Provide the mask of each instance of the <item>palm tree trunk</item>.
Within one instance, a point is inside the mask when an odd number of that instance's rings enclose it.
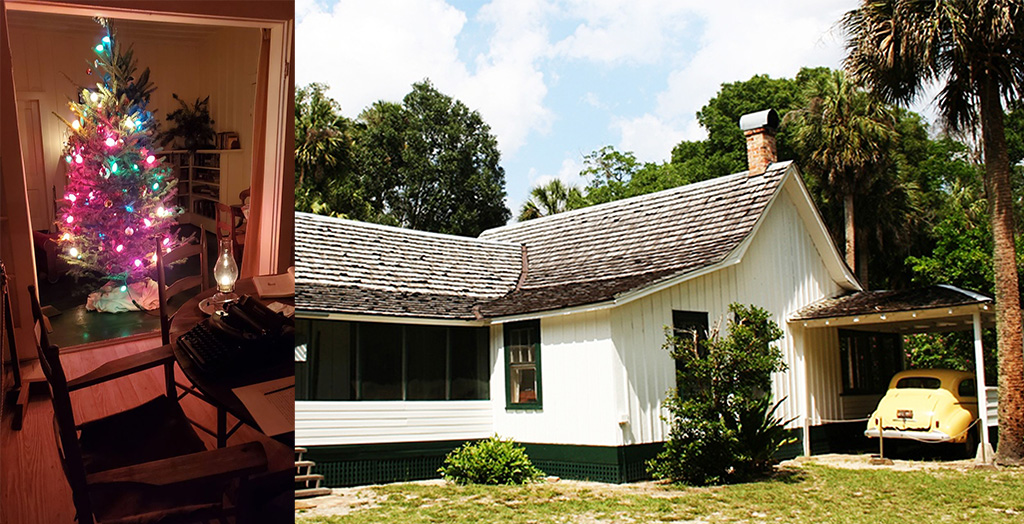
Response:
[[[994,247],[995,297],[997,328],[999,376],[999,433],[998,458],[1001,462],[1018,463],[1024,458],[1024,344],[1022,340],[1022,319],[1020,305],[1020,294],[1014,248],[1014,219],[1012,207],[1009,164],[1003,119],[1004,115],[997,84],[987,74],[979,90],[983,144],[985,156],[985,184],[991,219]]]
[[[861,283],[866,289],[870,289],[869,278],[869,263],[870,259],[868,243],[866,239],[868,235],[862,228],[861,231],[857,232],[857,260],[859,260],[860,266],[858,277]]]
[[[856,239],[854,213],[854,197],[852,192],[847,192],[844,196],[845,245],[845,254],[846,262],[852,272],[856,272],[855,255],[856,257]]]

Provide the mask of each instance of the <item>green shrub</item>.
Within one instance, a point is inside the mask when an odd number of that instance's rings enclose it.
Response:
[[[465,444],[451,452],[445,459],[444,466],[438,470],[446,480],[455,482],[459,484],[518,485],[537,480],[544,474],[534,467],[527,456],[523,447],[517,444],[511,439],[503,440],[496,435],[484,440]]]
[[[648,471],[656,478],[696,485],[720,484],[747,480],[771,471],[775,452],[783,445],[792,441],[784,428],[784,422],[774,415],[781,402],[772,404],[770,396],[771,373],[785,370],[781,352],[772,343],[782,337],[782,332],[763,309],[732,304],[728,307],[735,317],[729,324],[729,335],[721,338],[717,332],[698,342],[695,336],[679,337],[670,332],[665,347],[678,364],[677,379],[680,391],[670,390],[665,406],[669,413],[670,435],[661,453],[648,463]]]

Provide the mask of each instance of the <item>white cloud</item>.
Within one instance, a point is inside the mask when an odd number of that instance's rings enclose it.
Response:
[[[377,100],[400,101],[414,83],[428,77],[439,90],[462,101],[479,112],[498,138],[503,155],[510,156],[522,146],[530,132],[547,132],[553,117],[543,102],[548,90],[536,63],[549,47],[542,14],[545,5],[538,1],[533,6],[507,0],[497,0],[481,9],[480,18],[494,27],[487,52],[475,57],[472,69],[459,58],[457,39],[467,22],[466,14],[440,0],[409,2],[398,0],[368,2],[342,0],[328,8],[303,0],[297,7],[297,78],[298,85],[323,81],[331,85],[330,94],[341,103],[344,113],[352,117]]]
[[[521,202],[524,183],[552,176],[581,185],[582,154],[574,150],[595,143],[614,143],[645,161],[665,160],[678,140],[704,138],[694,114],[718,91],[721,83],[746,80],[756,74],[793,77],[801,66],[839,66],[843,53],[842,35],[831,32],[842,13],[858,5],[858,0],[789,0],[785,2],[752,2],[740,0],[493,0],[469,15],[441,0],[377,0],[297,0],[297,83],[326,82],[348,116],[354,116],[376,100],[400,101],[413,83],[429,77],[440,91],[459,99],[481,114],[498,138],[504,162],[523,166],[508,175],[511,203]],[[548,148],[536,145],[541,141],[575,154],[540,158]],[[584,102],[574,107],[590,112],[582,116],[555,105],[560,100]],[[583,85],[577,74],[593,82],[595,68],[611,86]],[[550,136],[556,121],[563,136]],[[551,91],[561,98],[548,100]],[[525,166],[536,166],[531,174]]]
[[[465,14],[439,0],[405,2],[398,0],[385,0],[370,2],[343,0],[326,10],[320,6],[304,6],[306,13],[296,24],[297,83],[324,82],[330,84],[330,94],[342,104],[343,111],[354,116],[378,99],[398,101],[410,90],[411,84],[428,77],[442,90],[449,84],[463,80],[467,75],[465,68],[457,59],[456,37],[466,22]]]
[[[599,95],[593,92],[587,92],[581,97],[581,101],[592,107],[600,109],[605,109],[606,107],[601,101]]]
[[[581,188],[585,187],[588,181],[580,175],[583,168],[582,158],[578,156],[566,156],[563,160],[558,172],[557,177],[567,184]]]
[[[685,137],[685,131],[678,129],[653,114],[647,114],[633,119],[618,119],[613,123],[613,127],[618,129],[621,136],[619,151],[632,151],[640,162],[657,162],[669,160],[674,146]]]
[[[825,65],[838,68],[843,54],[842,37],[833,31],[835,22],[848,10],[857,6],[850,0],[803,1],[765,4],[757,9],[750,8],[749,3],[734,1],[701,2],[694,11],[704,22],[699,48],[688,62],[670,73],[668,77],[668,88],[659,94],[656,114],[684,130],[686,139],[700,139],[705,136],[703,130],[691,124],[697,111],[716,94],[722,83],[746,80],[757,74],[767,74],[774,77],[792,77],[804,66]]]
[[[654,63],[664,58],[665,52],[675,47],[674,41],[686,30],[688,24],[685,15],[689,9],[684,2],[666,2],[659,0],[571,0],[566,3],[564,14],[568,17],[582,19],[571,35],[556,44],[555,52],[568,57],[610,64],[626,62]]]

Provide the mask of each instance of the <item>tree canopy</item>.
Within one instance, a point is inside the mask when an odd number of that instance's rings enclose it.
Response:
[[[1024,2],[1017,0],[949,0],[941,2],[921,2],[913,0],[866,0],[845,15],[841,23],[846,33],[848,53],[844,63],[853,76],[886,102],[907,104],[913,101],[936,81],[943,87],[934,100],[943,121],[953,131],[981,134],[984,154],[984,179],[991,227],[1000,374],[999,412],[1001,441],[998,452],[1001,461],[1024,462],[1024,354],[1020,351],[1024,341],[1015,236],[1011,175],[1003,102],[1015,102],[1024,89]]]
[[[474,236],[486,229],[503,225],[511,215],[505,204],[505,181],[496,139],[478,112],[440,92],[428,81],[414,84],[401,103],[378,101],[363,111],[354,122],[340,115],[340,106],[325,95],[326,85],[314,84],[296,91],[296,177],[297,209],[429,231]]]

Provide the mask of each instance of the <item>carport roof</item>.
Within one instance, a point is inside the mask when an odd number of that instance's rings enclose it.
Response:
[[[993,298],[946,284],[899,291],[861,291],[819,301],[801,309],[789,319],[790,323],[802,322],[805,327],[820,327],[829,326],[863,330],[893,332],[920,332],[953,331],[971,329],[974,313],[980,313],[983,325],[991,325],[994,321]]]

